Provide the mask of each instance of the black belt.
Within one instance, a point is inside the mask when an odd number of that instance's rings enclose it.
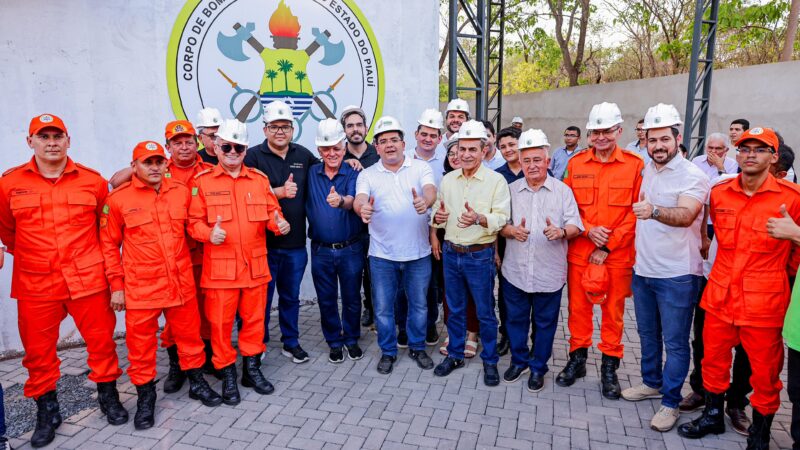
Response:
[[[449,241],[445,241],[446,244],[450,246],[451,249],[457,253],[470,253],[479,251],[484,250],[488,248],[493,247],[494,243],[479,244],[467,245],[467,246],[455,244]]]
[[[337,250],[342,249],[357,243],[361,241],[361,236],[356,237],[346,241],[334,243],[325,243],[317,241],[312,241],[312,245],[316,245]]]

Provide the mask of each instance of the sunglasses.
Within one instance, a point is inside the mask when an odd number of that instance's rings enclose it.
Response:
[[[231,152],[233,149],[238,154],[240,154],[246,151],[247,147],[245,145],[241,144],[223,144],[219,145],[219,147],[222,151],[222,152],[226,154]]]

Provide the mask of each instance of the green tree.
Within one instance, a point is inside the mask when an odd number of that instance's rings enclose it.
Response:
[[[268,69],[265,74],[268,79],[270,80],[272,88],[272,92],[275,92],[274,83],[274,81],[278,74],[275,70],[271,69]]]
[[[278,60],[279,70],[284,73],[285,83],[285,91],[288,91],[288,78],[287,74],[293,69],[293,63],[284,59]]]
[[[294,72],[294,77],[299,81],[300,85],[300,92],[303,93],[303,80],[307,77],[306,73],[300,70],[298,70]]]

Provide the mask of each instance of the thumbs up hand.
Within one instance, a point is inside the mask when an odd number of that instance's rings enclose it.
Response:
[[[284,185],[284,190],[285,198],[295,198],[297,194],[298,189],[297,185],[293,179],[293,174],[290,174],[287,180]]]
[[[226,237],[226,231],[221,227],[222,217],[217,215],[217,220],[211,232],[210,238],[210,242],[214,245],[220,245],[225,241]]]
[[[342,202],[342,197],[336,191],[335,186],[331,186],[330,191],[326,199],[327,203],[332,207],[337,208],[341,206]]]
[[[643,220],[647,220],[651,218],[653,213],[654,207],[645,197],[644,189],[639,194],[639,202],[633,203],[633,212],[637,219]]]
[[[546,226],[543,232],[547,239],[551,241],[561,239],[565,237],[565,233],[562,228],[556,227],[552,222],[551,217],[546,217]]]
[[[773,217],[768,219],[766,225],[768,234],[773,238],[777,239],[790,240],[794,241],[796,244],[800,244],[800,227],[792,218],[788,212],[785,204],[782,204],[779,209],[780,217]]]
[[[417,195],[416,189],[412,187],[411,191],[412,193],[412,197],[413,205],[417,213],[421,215],[426,213],[428,208],[426,202],[424,198]]]
[[[440,205],[436,212],[434,216],[434,223],[439,224],[446,223],[449,217],[449,212],[447,211],[443,200],[441,200]]]
[[[288,234],[291,230],[291,226],[285,219],[281,217],[277,211],[275,210],[274,219],[279,229],[280,235],[284,235]]]
[[[523,216],[518,226],[514,227],[513,233],[514,239],[520,242],[526,242],[530,234],[530,230],[526,228],[526,220]]]
[[[471,208],[468,202],[465,202],[465,212],[459,217],[458,222],[458,227],[462,228],[466,228],[479,223],[480,215]]]
[[[375,198],[371,195],[368,202],[362,205],[360,213],[361,218],[364,223],[369,224],[371,220],[372,214],[373,216],[375,210],[374,205]]]

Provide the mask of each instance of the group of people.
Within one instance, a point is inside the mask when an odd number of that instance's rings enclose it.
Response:
[[[174,120],[165,126],[165,144],[148,140],[134,146],[130,164],[109,179],[69,158],[70,138],[64,121],[50,113],[31,119],[27,141],[34,154],[29,162],[6,171],[0,179],[0,238],[14,258],[11,297],[17,300],[20,333],[29,377],[23,392],[36,401],[38,411],[31,446],[47,446],[61,422],[55,384],[60,375],[56,348],[60,321],[71,314],[88,348],[89,379],[97,383],[98,402],[110,425],[130,420],[115,387],[121,372],[114,342],[115,311],[124,311],[130,378],[137,391],[136,430],[154,426],[159,317],[167,319],[160,340],[170,359],[163,392],[177,393],[188,380],[190,397],[210,407],[240,403],[239,384],[266,396],[275,390],[259,369],[269,338],[269,312],[276,290],[282,354],[298,364],[308,361],[298,330],[300,285],[308,260],[307,242],[310,238],[311,272],[330,363],[362,359],[361,326],[375,325],[381,355],[375,369],[390,374],[402,347],[419,368],[447,377],[480,349],[485,385],[500,384],[499,357],[512,354],[501,380],[512,384],[526,374],[530,393],[543,390],[558,323],[563,289],[568,291],[569,360],[554,381],[568,387],[586,375],[595,306],[600,310],[601,393],[605,398],[635,401],[661,397],[661,407],[650,420],[653,429],[666,432],[675,426],[680,413],[704,409],[700,417],[677,427],[680,435],[691,439],[725,432],[725,410],[736,430],[748,436],[748,449],[768,449],[771,423],[779,407],[785,336],[789,349],[789,393],[793,403],[792,437],[800,448],[800,299],[789,304],[800,242],[800,187],[783,179],[793,164],[793,153],[774,130],[740,121],[737,136],[711,135],[706,140],[706,154],[690,161],[681,153],[681,117],[673,105],[657,104],[637,123],[637,141],[622,149],[622,113],[614,102],[594,105],[586,125],[588,148],[580,149],[581,128],[571,125],[564,130],[564,146],[553,150],[544,131],[522,128],[522,118],[496,133],[491,123],[472,119],[467,101],[454,98],[443,114],[434,108],[422,111],[411,140],[398,120],[388,115],[371,122],[359,106],[346,106],[339,118],[320,121],[315,140],[319,157],[294,141],[292,107],[277,100],[264,107],[264,141],[251,147],[246,125],[209,108],[199,111],[196,121]],[[642,384],[622,390],[616,374],[624,351],[622,340],[625,302],[632,294],[642,351]],[[445,357],[436,365],[425,347],[440,344],[436,327],[441,304],[448,334],[439,350]],[[694,325],[694,370],[690,378],[693,392],[683,398],[680,391],[689,371],[691,330]],[[221,378],[221,393],[211,388],[204,375]],[[744,413],[750,389],[753,419]],[[239,330],[236,348],[232,340],[233,326]],[[237,347],[243,362],[237,371]]]

